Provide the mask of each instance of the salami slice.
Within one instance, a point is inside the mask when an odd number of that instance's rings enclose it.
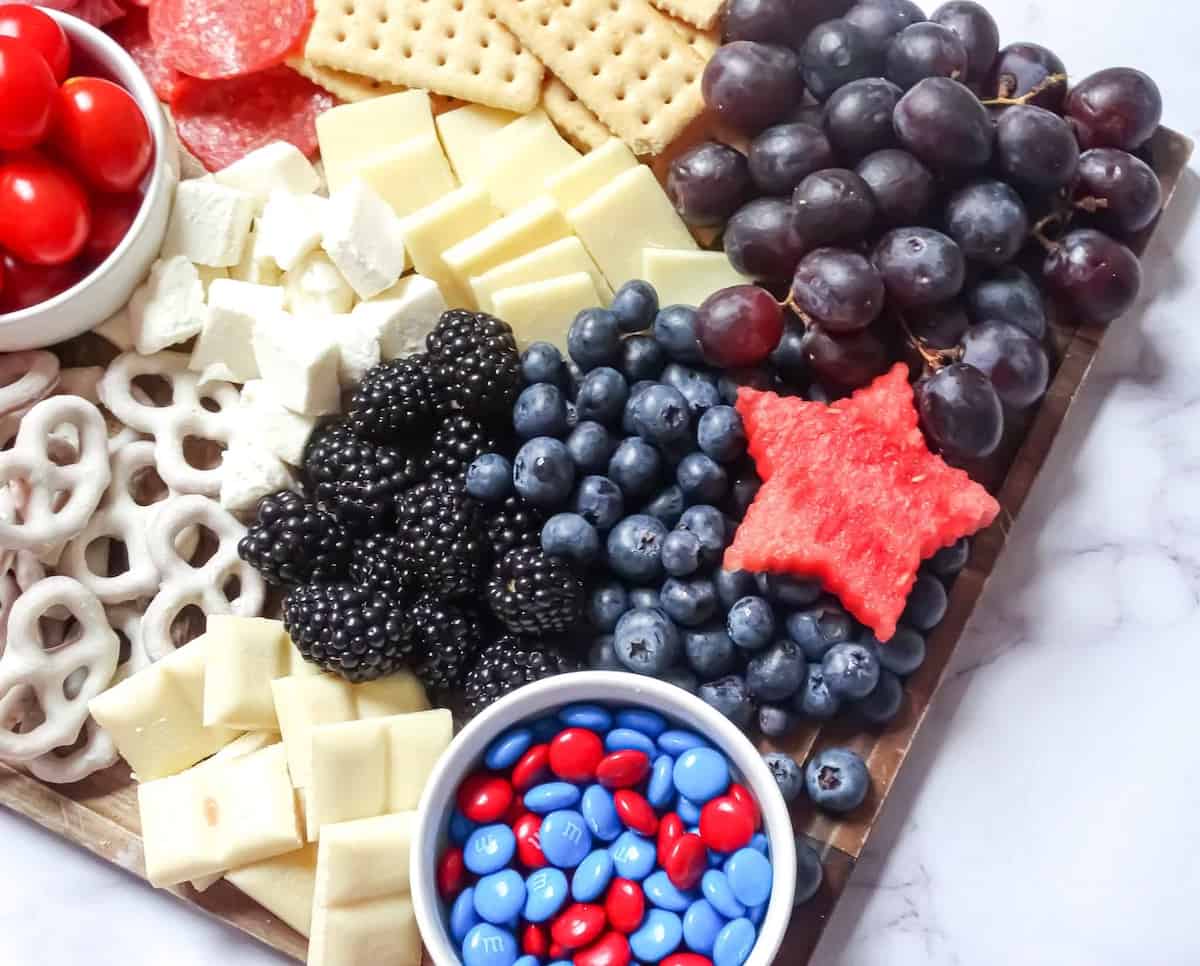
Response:
[[[251,76],[215,81],[183,77],[177,83],[171,105],[181,143],[211,171],[225,167],[257,148],[276,140],[288,141],[311,157],[317,150],[315,122],[318,115],[336,105],[336,98],[285,66],[277,66]]]
[[[161,101],[169,103],[176,84],[182,75],[164,60],[150,35],[147,11],[133,6],[121,21],[110,28],[109,33],[130,55],[147,77]]]
[[[102,28],[125,16],[126,8],[116,0],[79,0],[68,10],[71,14],[97,27]]]
[[[188,76],[205,79],[225,79],[257,72],[281,63],[287,54],[301,44],[313,17],[312,0],[156,0],[151,6],[150,29],[152,37],[168,62]]]

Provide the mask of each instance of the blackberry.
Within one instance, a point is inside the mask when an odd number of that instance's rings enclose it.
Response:
[[[262,574],[267,583],[278,586],[298,585],[310,581],[327,582],[344,574],[349,558],[350,546],[345,530],[333,514],[320,507],[307,504],[300,494],[285,490],[263,497],[258,504],[256,520],[240,540],[237,547],[239,556]]]
[[[394,673],[409,664],[413,649],[412,627],[403,602],[378,592],[344,583],[302,585],[292,590],[284,600],[284,626],[300,652],[307,660],[352,682],[372,680]]]
[[[380,592],[391,598],[402,596],[406,588],[404,563],[406,554],[402,539],[394,534],[380,533],[369,536],[354,545],[348,570],[350,579],[354,585]]]
[[[536,640],[507,635],[499,638],[489,646],[466,676],[464,684],[464,703],[467,713],[474,715],[500,698],[523,686],[560,674],[581,669],[580,663],[556,648],[546,646]]]
[[[431,428],[435,409],[435,395],[430,379],[428,357],[423,353],[381,363],[368,371],[354,391],[347,417],[356,434],[377,441],[405,441],[415,435],[422,436]]]
[[[444,598],[475,594],[482,579],[487,556],[482,511],[478,503],[466,495],[457,483],[443,477],[435,477],[415,486],[401,497],[397,508],[396,541],[389,545],[383,562],[397,571],[399,581],[405,585],[435,591]]]
[[[507,323],[487,314],[455,309],[443,313],[437,325],[426,338],[426,344],[441,404],[448,410],[458,410],[490,423],[510,420],[512,406],[521,388],[521,363],[512,329]]]
[[[575,628],[582,619],[584,594],[583,583],[565,560],[547,555],[539,548],[526,546],[513,549],[494,564],[487,586],[487,601],[494,615],[513,633],[532,635],[563,634]]]
[[[345,422],[336,421],[319,428],[310,438],[304,455],[304,468],[315,502],[328,508],[352,535],[380,530],[392,523],[396,499],[401,493],[426,475],[423,464],[395,447],[374,443],[357,436]]]
[[[546,519],[545,515],[517,494],[508,497],[486,520],[485,528],[495,561],[500,560],[512,549],[522,546],[540,546],[540,534]]]
[[[466,670],[475,659],[481,645],[482,627],[478,614],[468,607],[443,600],[438,593],[427,593],[418,598],[408,609],[408,619],[412,622],[414,650],[411,669],[427,688],[437,690],[456,688],[461,684]]]
[[[473,461],[482,454],[495,451],[499,448],[497,440],[480,422],[466,415],[457,414],[446,417],[434,432],[425,461],[426,469],[429,474],[441,473],[450,476],[462,476]]]

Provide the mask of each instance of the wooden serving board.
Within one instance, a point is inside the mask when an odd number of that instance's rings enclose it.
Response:
[[[803,798],[792,809],[796,832],[806,834],[822,856],[826,876],[817,897],[797,909],[777,961],[797,966],[807,962],[866,842],[954,652],[955,647],[1005,543],[1010,524],[1019,513],[1105,334],[1105,328],[1057,319],[1051,323],[1054,376],[1045,398],[1020,426],[1015,426],[1000,454],[971,472],[994,492],[1003,508],[995,524],[975,538],[968,566],[954,582],[945,619],[929,637],[927,658],[919,670],[907,680],[905,704],[899,716],[885,728],[868,729],[846,720],[806,728],[783,745],[762,741],[763,750],[780,749],[803,761],[814,747],[836,745],[852,747],[865,757],[873,780],[868,800],[850,817],[838,820],[816,812]],[[134,784],[124,763],[75,785],[52,787],[0,763],[0,803],[134,874],[145,877]],[[172,891],[182,899],[300,960],[306,957],[305,939],[223,880],[202,894],[186,885]],[[1193,142],[1179,133],[1161,127],[1148,146],[1147,158],[1162,180],[1165,210],[1192,154]],[[1158,222],[1135,239],[1134,250],[1143,253]]]

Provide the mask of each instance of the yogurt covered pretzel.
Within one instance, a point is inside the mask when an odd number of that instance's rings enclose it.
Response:
[[[56,356],[49,352],[37,350],[0,354],[0,414],[9,414],[26,408],[53,392],[58,383],[60,375],[60,365]]]

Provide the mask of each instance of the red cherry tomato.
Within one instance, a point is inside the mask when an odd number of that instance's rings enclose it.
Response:
[[[115,250],[127,234],[137,216],[142,200],[139,195],[102,195],[92,198],[92,224],[91,231],[83,250],[84,257],[95,263],[99,263]]]
[[[31,6],[20,4],[0,4],[0,35],[14,38],[40,54],[50,68],[56,83],[61,83],[66,77],[70,63],[71,53],[70,45],[65,32],[55,20],[41,10]]]
[[[86,195],[69,170],[30,152],[0,165],[0,244],[22,260],[39,265],[58,265],[72,260],[80,253],[91,231],[90,206]]]
[[[59,90],[53,138],[55,146],[93,188],[108,192],[128,192],[136,187],[149,167],[154,152],[149,127],[137,103],[129,93],[113,82],[93,77],[74,77],[67,80]]]
[[[23,150],[39,144],[50,131],[56,105],[56,82],[50,67],[37,51],[20,40],[3,35],[0,39],[0,150]]]
[[[37,266],[22,262],[8,254],[0,254],[0,272],[5,278],[4,287],[0,294],[0,313],[14,312],[45,302],[71,287],[80,280],[82,274],[76,263],[53,266]]]

